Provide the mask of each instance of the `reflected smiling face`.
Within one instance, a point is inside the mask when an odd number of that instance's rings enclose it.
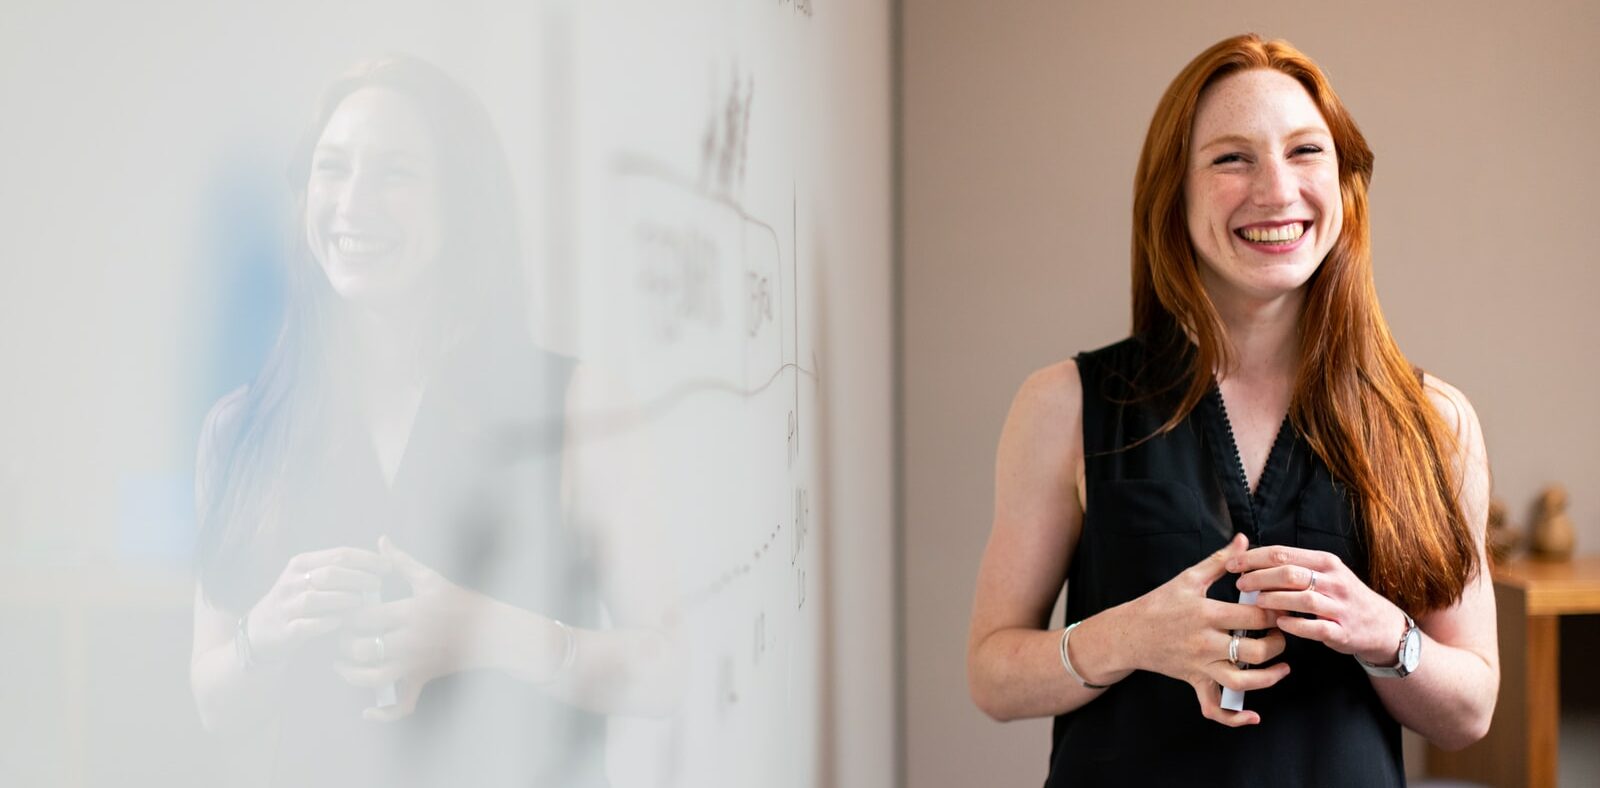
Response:
[[[306,237],[310,249],[335,291],[346,301],[386,300],[410,292],[440,254],[442,227],[437,152],[427,125],[411,98],[391,89],[370,86],[353,92],[340,103],[327,122],[313,150],[306,199]]]
[[[1256,69],[1230,74],[1205,90],[1197,107],[1184,190],[1189,235],[1201,262],[1201,278],[1214,299],[1243,296],[1254,300],[1272,300],[1299,289],[1308,280],[1331,249],[1342,228],[1342,206],[1334,141],[1322,116],[1306,89],[1296,79],[1276,70]]]

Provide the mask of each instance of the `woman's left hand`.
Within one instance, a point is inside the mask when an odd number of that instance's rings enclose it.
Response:
[[[343,679],[356,686],[377,688],[394,683],[397,703],[389,706],[367,708],[363,713],[364,719],[387,722],[410,715],[424,687],[435,678],[475,667],[482,650],[475,647],[496,607],[493,600],[479,593],[463,588],[394,546],[386,537],[380,539],[380,552],[413,590],[411,597],[362,609],[353,615],[341,634],[336,670]]]
[[[1339,653],[1350,654],[1373,664],[1387,665],[1394,663],[1405,628],[1405,617],[1398,607],[1366,585],[1336,556],[1328,552],[1285,546],[1268,546],[1252,549],[1226,563],[1227,570],[1241,575],[1236,584],[1241,591],[1260,590],[1256,605],[1262,608],[1313,614],[1316,618],[1282,616],[1277,619],[1277,628],[1290,635],[1321,642]]]

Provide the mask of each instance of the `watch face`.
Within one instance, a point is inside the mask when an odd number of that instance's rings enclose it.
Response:
[[[1408,633],[1403,646],[1401,657],[1401,663],[1407,672],[1414,671],[1418,665],[1420,654],[1420,633],[1414,626]]]

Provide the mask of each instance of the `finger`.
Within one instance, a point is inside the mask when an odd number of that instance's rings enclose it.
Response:
[[[403,675],[405,668],[399,662],[391,660],[378,665],[356,665],[341,661],[335,663],[335,670],[342,679],[353,686],[369,688],[377,688],[396,681]]]
[[[403,681],[398,683],[396,703],[386,707],[372,707],[363,711],[363,719],[376,722],[392,722],[410,715],[414,710],[416,702],[420,694],[420,687],[417,682],[409,681]]]
[[[1241,669],[1233,666],[1224,661],[1220,661],[1207,666],[1207,673],[1213,681],[1229,688],[1246,692],[1264,689],[1273,686],[1289,674],[1290,670],[1288,663],[1283,662],[1264,668]]]
[[[387,574],[390,569],[388,560],[372,551],[354,547],[343,546],[298,554],[290,560],[289,569],[296,574],[303,574],[319,567],[336,565],[381,575]]]
[[[413,601],[409,598],[381,604],[362,607],[347,615],[345,621],[347,630],[353,633],[371,635],[381,634],[402,626],[409,617]]]
[[[1260,608],[1272,610],[1306,613],[1323,618],[1338,619],[1338,608],[1334,600],[1318,592],[1310,591],[1268,591],[1260,594],[1256,603]]]
[[[351,591],[361,593],[381,591],[382,579],[379,574],[338,565],[330,565],[311,570],[307,574],[311,582],[311,588],[319,590]]]
[[[327,617],[325,618],[299,618],[292,620],[285,625],[284,630],[289,640],[297,642],[327,634],[336,630],[341,623],[338,617]]]
[[[1326,552],[1282,545],[1273,545],[1249,550],[1238,556],[1231,556],[1227,563],[1227,571],[1242,574],[1249,571],[1293,564],[1322,572],[1331,572],[1342,565],[1336,557]]]
[[[1240,662],[1249,665],[1261,665],[1280,655],[1286,647],[1286,640],[1281,632],[1274,630],[1262,638],[1240,637],[1237,651]],[[1214,637],[1208,637],[1203,657],[1209,656],[1225,661],[1230,649],[1232,636],[1225,632],[1213,631]]]
[[[1203,716],[1216,722],[1232,727],[1257,724],[1260,722],[1260,715],[1253,711],[1243,711],[1235,712],[1223,709],[1220,705],[1221,695],[1221,687],[1211,680],[1206,678],[1193,683]]]
[[[1248,538],[1242,533],[1237,533],[1226,546],[1186,570],[1192,583],[1206,588],[1229,572],[1226,566],[1232,561],[1236,560],[1248,550]]]
[[[1261,665],[1275,658],[1283,653],[1286,647],[1286,639],[1281,631],[1274,630],[1260,638],[1241,638],[1238,650],[1242,662],[1253,665]]]
[[[1348,642],[1348,632],[1336,621],[1324,619],[1307,619],[1285,616],[1280,622],[1280,628],[1287,634],[1309,640],[1321,642],[1338,652],[1347,654],[1351,653]]]
[[[427,566],[395,546],[386,534],[379,539],[379,546],[381,555],[390,561],[396,570],[409,581],[415,582],[431,580],[436,574],[433,569]]]
[[[376,636],[347,636],[340,639],[338,653],[345,662],[358,666],[375,666],[391,653],[391,645],[386,641],[381,647]]]
[[[1275,626],[1278,616],[1277,611],[1260,606],[1259,599],[1256,606],[1212,600],[1205,600],[1205,621],[1209,626],[1218,630],[1256,630],[1267,629]]]
[[[1249,571],[1241,575],[1236,584],[1240,591],[1288,590],[1293,591],[1310,590],[1314,570],[1297,564],[1291,564]],[[1329,594],[1335,583],[1336,574],[1332,573],[1316,572],[1316,591]]]
[[[291,609],[295,611],[295,618],[314,618],[356,610],[362,605],[362,598],[357,594],[341,591],[307,591],[300,595]]]

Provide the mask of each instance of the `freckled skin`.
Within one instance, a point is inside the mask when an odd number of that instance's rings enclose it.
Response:
[[[1191,140],[1191,156],[1184,186],[1189,235],[1201,259],[1201,277],[1214,300],[1268,302],[1297,295],[1326,256],[1342,229],[1342,206],[1334,141],[1320,112],[1300,82],[1276,70],[1257,69],[1230,74],[1207,89],[1200,97]],[[1290,219],[1312,222],[1298,248],[1281,255],[1254,248],[1233,231],[1249,225]],[[1214,142],[1230,135],[1244,139]]]

